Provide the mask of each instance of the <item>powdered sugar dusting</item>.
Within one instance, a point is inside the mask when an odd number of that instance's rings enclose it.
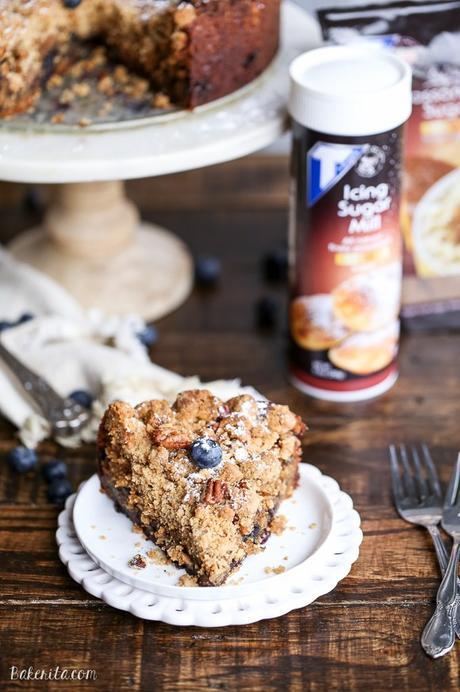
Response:
[[[347,330],[334,315],[333,308],[333,300],[331,296],[327,294],[318,294],[310,296],[302,296],[296,300],[304,309],[308,320],[314,328],[320,329],[328,334],[332,338],[337,339],[341,339],[347,334]]]

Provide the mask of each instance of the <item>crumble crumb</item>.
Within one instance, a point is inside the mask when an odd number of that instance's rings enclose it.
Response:
[[[232,579],[226,583],[228,584],[226,585],[237,585],[241,584],[244,580],[244,577],[242,576],[237,579]]]
[[[171,564],[169,559],[164,552],[158,549],[152,549],[147,552],[147,556],[151,562],[157,565],[162,565]]]
[[[59,104],[62,105],[69,105],[74,101],[75,97],[75,96],[74,92],[70,89],[64,89],[64,91],[60,94],[59,99]]]
[[[187,587],[197,587],[198,585],[197,578],[191,576],[187,574],[181,576],[178,580],[177,584],[178,586]]]
[[[73,93],[78,97],[81,98],[87,97],[90,93],[90,87],[88,83],[82,82],[80,83],[76,83],[72,88]]]
[[[168,96],[160,92],[155,95],[153,99],[153,105],[155,108],[164,109],[171,108],[172,105],[170,100]]]
[[[310,523],[308,527],[309,529],[313,529],[317,528],[317,523],[315,522],[311,522],[313,523]]]
[[[100,535],[99,538],[101,540],[105,540],[108,538],[104,535]]]
[[[264,572],[267,574],[280,574],[286,571],[286,567],[281,565],[280,565],[276,567],[265,567]]]
[[[147,564],[145,558],[140,554],[136,554],[135,556],[128,561],[128,566],[134,569],[142,569],[146,568]]]
[[[252,543],[248,543],[246,549],[246,551],[248,555],[252,555],[257,554],[264,551],[265,549],[263,545]]]
[[[278,535],[282,534],[286,528],[287,524],[287,518],[283,515],[277,515],[272,521],[270,525],[270,529],[272,534]]]
[[[132,527],[131,531],[134,533],[138,534],[142,534],[144,533],[142,529],[142,528],[135,524],[133,524]]]
[[[55,72],[48,80],[46,85],[48,89],[57,88],[58,88],[62,85],[63,81],[63,77]]]

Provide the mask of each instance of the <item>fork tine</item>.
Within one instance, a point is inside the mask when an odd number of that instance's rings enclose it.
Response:
[[[444,506],[447,507],[451,507],[456,504],[460,480],[460,452],[454,467],[446,494]]]
[[[413,480],[412,474],[407,453],[405,445],[399,445],[400,449],[400,454],[403,471],[402,477],[405,488],[407,494],[415,498],[417,495],[415,484]]]
[[[423,456],[428,473],[429,481],[434,492],[438,497],[442,497],[442,491],[435,466],[427,445],[424,442],[421,446]]]
[[[412,462],[414,466],[415,470],[414,477],[421,499],[425,499],[429,495],[428,485],[425,479],[425,474],[421,464],[419,455],[417,450],[415,446],[411,446],[412,458]]]
[[[390,445],[389,447],[390,465],[392,481],[393,493],[396,504],[402,500],[404,495],[403,485],[402,484],[400,474],[397,454],[396,449],[394,445]]]

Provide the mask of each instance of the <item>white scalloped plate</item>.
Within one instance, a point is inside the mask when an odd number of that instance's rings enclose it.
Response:
[[[131,524],[123,515],[116,513],[111,502],[99,490],[96,476],[79,488],[75,514],[78,525],[78,534],[88,543],[91,553],[87,552],[78,538],[73,521],[75,494],[67,501],[65,510],[60,514],[57,535],[60,557],[67,566],[70,574],[85,590],[116,608],[128,611],[139,617],[178,625],[217,626],[248,623],[277,616],[307,605],[332,589],[347,575],[358,556],[362,535],[359,515],[353,508],[351,498],[340,490],[338,484],[311,465],[301,464],[301,483],[293,498],[284,502],[279,511],[288,518],[288,527],[281,536],[272,535],[264,552],[248,558],[229,581],[229,585],[221,587],[182,587],[174,585],[183,571],[169,565],[149,565],[145,570],[135,571],[127,566],[127,560],[137,552],[144,553],[154,545],[131,531]],[[287,568],[282,574],[265,574],[265,567],[275,568],[280,565]]]

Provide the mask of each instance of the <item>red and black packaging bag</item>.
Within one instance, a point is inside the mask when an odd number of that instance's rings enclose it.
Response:
[[[412,114],[406,126],[404,142],[402,192],[400,215],[404,244],[404,271],[402,317],[403,325],[409,329],[425,329],[448,326],[460,328],[460,0],[433,1],[425,2],[393,2],[383,5],[374,4],[323,9],[317,13],[326,42],[343,45],[372,44],[381,46],[406,61],[412,69]]]

